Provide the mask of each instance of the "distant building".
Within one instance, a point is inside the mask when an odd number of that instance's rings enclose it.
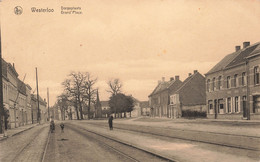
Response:
[[[133,97],[132,96],[134,103],[133,111],[131,111],[133,112],[127,113],[127,117],[128,115],[130,118],[130,113],[131,113],[131,117],[139,117],[141,116],[141,112],[140,101]]]
[[[169,79],[171,80],[166,82],[164,76],[161,81],[159,79],[158,84],[153,91],[148,97],[149,97],[149,107],[150,105],[151,116],[156,117],[167,117],[171,118],[172,116],[172,110],[170,106],[169,107],[170,101],[170,94],[174,93],[179,87],[182,83],[183,82],[179,80],[179,76],[175,76],[175,80],[173,77]]]
[[[27,124],[32,124],[32,116],[31,101],[31,92],[32,88],[27,84],[26,85],[26,105],[27,109],[26,107],[27,111]]]
[[[18,120],[19,126],[23,126],[23,125],[27,124],[28,116],[26,99],[27,97],[26,88],[26,84],[22,82],[22,81],[18,79],[17,82],[18,80],[18,94],[17,98],[19,110],[18,108]]]
[[[40,121],[41,123],[45,123],[46,122],[48,117],[47,110],[47,103],[45,99],[43,100],[39,95],[39,107],[40,117]],[[38,106],[37,95],[33,94],[31,96],[32,115],[33,123],[37,123],[38,121]]]
[[[241,50],[240,46],[236,46],[234,52],[226,56],[209,71],[205,74],[206,76],[206,88],[207,114],[208,118],[225,119],[260,119],[260,80],[259,76],[260,70],[260,42],[250,45],[250,42],[243,42],[243,47]]]
[[[144,116],[150,116],[151,112],[149,105],[149,102],[147,101],[140,101],[141,115]]]
[[[109,101],[101,101],[100,104],[101,102],[102,116],[103,117],[107,117],[111,114],[110,113]]]
[[[173,118],[177,118],[182,116],[182,111],[188,110],[195,111],[207,111],[206,106],[206,102],[205,81],[205,77],[200,74],[196,69],[193,74],[189,73],[189,75],[187,79],[185,79],[181,85],[177,90],[170,93],[170,105],[172,112],[172,116]]]

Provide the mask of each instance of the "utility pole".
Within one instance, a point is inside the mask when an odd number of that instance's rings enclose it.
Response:
[[[50,117],[49,106],[49,89],[47,87],[47,94],[48,106],[48,121],[50,121]]]
[[[37,101],[38,109],[37,118],[37,122],[40,123],[40,114],[39,101],[39,95],[38,84],[38,80],[37,67],[36,68],[36,80],[37,94]]]
[[[4,132],[4,114],[5,112],[4,113],[3,98],[3,90],[2,75],[2,51],[1,44],[2,46],[1,41],[1,27],[0,29],[0,78],[1,76],[0,81],[0,134],[3,134]]]

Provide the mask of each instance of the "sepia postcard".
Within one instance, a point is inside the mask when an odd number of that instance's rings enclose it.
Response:
[[[206,161],[249,162],[260,161],[260,0],[223,0],[219,1],[203,0],[68,0],[0,0],[0,53],[1,58],[0,69],[2,78],[0,82],[0,161],[24,161],[28,162],[43,161],[105,161],[146,161],[164,161],[197,162]]]

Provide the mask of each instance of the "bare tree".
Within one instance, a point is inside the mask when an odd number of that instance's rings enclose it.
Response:
[[[119,79],[117,78],[112,80],[109,80],[107,83],[110,89],[106,91],[112,94],[110,95],[112,96],[116,95],[121,92],[121,89],[123,85]]]
[[[94,105],[95,101],[95,95],[97,91],[94,87],[95,83],[97,82],[97,78],[93,78],[90,74],[91,73],[86,73],[86,79],[84,81],[84,91],[85,89],[84,97],[85,95],[87,102],[88,100],[88,119],[90,119],[90,111],[91,103],[93,103]]]
[[[69,104],[68,101],[68,96],[65,94],[61,94],[63,95],[58,96],[58,106],[61,112],[61,116],[62,120],[65,120],[66,113],[68,109]]]
[[[83,92],[84,94],[84,83],[87,77],[88,73],[84,73],[78,72],[77,73],[73,72],[69,74],[69,79],[66,79],[62,84],[64,88],[64,90],[70,97],[74,98],[75,102],[75,107],[78,111],[78,107],[79,109],[80,115],[80,119],[83,119],[82,105],[84,97]],[[79,104],[79,107],[78,106]]]

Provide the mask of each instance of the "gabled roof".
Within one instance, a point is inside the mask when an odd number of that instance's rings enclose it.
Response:
[[[245,63],[246,59],[247,58],[256,54],[260,53],[260,42],[258,42],[254,44],[242,49],[232,53],[226,56],[218,63],[209,71],[205,74],[205,75],[213,73],[228,68]]]
[[[177,89],[175,93],[177,93],[183,89],[188,83],[192,81],[193,78],[199,75],[200,75],[205,78],[205,77],[198,72],[195,73],[184,80],[181,86]]]
[[[212,73],[222,70],[235,58],[239,55],[241,51],[237,51],[237,52],[232,53],[226,56],[218,63],[209,71],[206,73],[206,75]]]
[[[229,67],[234,67],[232,66],[238,65],[242,63],[245,63],[246,59],[246,57],[247,57],[253,53],[258,46],[260,46],[260,43],[256,43],[256,44],[250,46],[244,49],[241,49],[241,50],[240,54],[227,65],[227,69]]]
[[[206,104],[206,96],[205,77],[198,72],[195,73],[187,78],[182,84],[176,92],[175,90],[175,94],[179,94],[181,104],[185,106],[204,105]]]
[[[248,57],[253,57],[251,56],[259,55],[260,53],[260,42],[258,42],[258,45],[253,52],[252,51]]]
[[[169,88],[172,84],[176,82],[176,80],[170,80],[172,81],[164,82],[160,82],[156,87],[153,92],[149,95],[149,97],[153,95],[163,91]]]

